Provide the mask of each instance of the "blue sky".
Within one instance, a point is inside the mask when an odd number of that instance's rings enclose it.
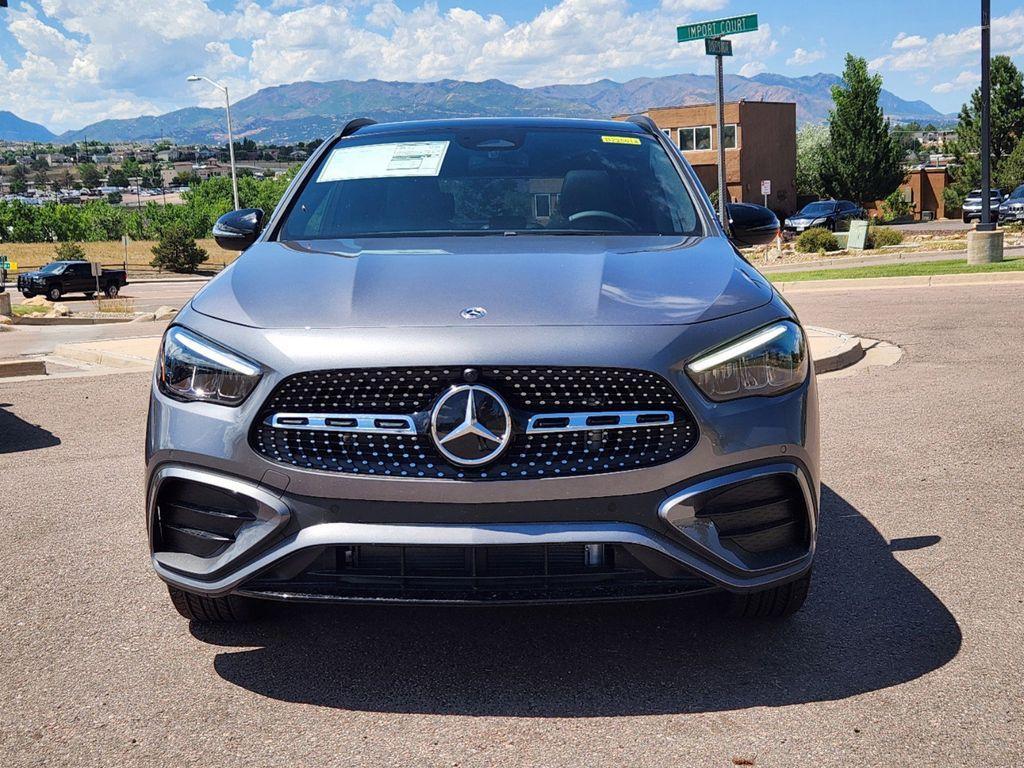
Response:
[[[967,0],[860,0],[856,3],[728,0],[526,0],[513,3],[483,1],[291,0],[10,0],[11,9],[0,10],[0,107],[59,131],[104,119],[154,114],[185,106],[218,104],[218,94],[207,86],[187,84],[184,78],[194,70],[228,84],[237,99],[261,88],[299,80],[363,79],[430,80],[444,77],[479,80],[495,77],[523,86],[711,71],[700,44],[676,45],[673,31],[677,23],[757,11],[762,25],[757,33],[734,37],[735,57],[728,62],[728,72],[750,75],[765,71],[795,76],[840,70],[847,50],[867,58],[891,91],[906,99],[924,99],[943,112],[955,112],[978,82],[978,3]],[[993,0],[993,48],[1024,65],[1024,0]]]

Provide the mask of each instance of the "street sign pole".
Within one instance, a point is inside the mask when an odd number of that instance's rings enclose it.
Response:
[[[724,140],[725,136],[724,113],[724,69],[723,56],[732,56],[732,42],[722,38],[726,35],[757,31],[758,27],[758,18],[756,14],[681,25],[677,27],[677,42],[682,43],[703,39],[705,43],[705,54],[715,56],[716,79],[717,139],[719,218],[724,229],[728,230],[727,204],[728,200],[727,193]]]
[[[724,133],[724,71],[723,58],[722,54],[715,54],[716,63],[717,95],[717,124],[718,176],[719,217],[723,227],[728,228],[726,179]]]

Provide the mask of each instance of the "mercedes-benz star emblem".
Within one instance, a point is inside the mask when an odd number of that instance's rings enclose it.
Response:
[[[468,307],[463,309],[460,314],[463,319],[479,319],[484,317],[488,313],[484,307]]]
[[[452,386],[435,404],[431,417],[431,434],[439,452],[454,464],[465,466],[475,466],[487,463],[498,457],[511,439],[511,420],[508,407],[499,395],[488,387],[472,384]]]

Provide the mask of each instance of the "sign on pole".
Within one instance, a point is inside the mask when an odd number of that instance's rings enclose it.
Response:
[[[727,56],[733,56],[732,41],[719,38],[705,38],[705,49],[706,55]]]
[[[771,193],[771,180],[761,180],[761,194],[768,197]]]
[[[756,31],[758,27],[758,18],[756,14],[746,15],[682,25],[677,27],[677,41],[681,43],[704,39],[706,54],[715,56],[717,89],[717,128],[719,217],[723,227],[727,228],[728,219],[726,206],[728,202],[725,171],[724,106],[724,76],[723,57],[732,55],[731,41],[720,39],[726,35]]]
[[[758,27],[758,18],[756,13],[746,15],[677,26],[677,42],[687,42],[707,38],[721,37],[727,35],[756,31]]]

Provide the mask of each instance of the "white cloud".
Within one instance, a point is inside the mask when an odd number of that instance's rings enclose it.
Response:
[[[630,76],[640,71],[653,74],[706,69],[707,61],[701,43],[676,44],[674,26],[727,6],[727,0],[663,0],[653,7],[642,7],[634,0],[554,0],[530,19],[514,22],[499,14],[486,14],[460,7],[443,8],[431,0],[412,7],[385,0],[240,0],[227,11],[218,11],[209,0],[177,0],[170,5],[149,0],[25,0],[7,12],[14,49],[4,51],[5,66],[0,67],[0,105],[57,130],[123,114],[155,113],[193,104],[219,106],[221,95],[203,83],[188,87],[184,77],[196,72],[228,85],[237,100],[261,88],[300,80],[365,79],[373,78],[421,81],[448,78],[479,80],[498,78],[523,86]],[[758,31],[734,38],[737,63],[746,74],[760,72],[779,47],[769,24]],[[803,52],[814,61],[823,54]]]
[[[919,35],[908,35],[901,31],[892,42],[892,49],[909,49],[922,47],[927,44],[927,39]]]
[[[950,81],[937,84],[931,89],[934,93],[943,94],[952,92],[972,89],[980,83],[980,76],[978,73],[969,71],[962,71],[957,77]]]
[[[767,70],[767,68],[763,61],[749,61],[742,66],[739,71],[739,75],[745,77],[753,77]]]
[[[805,66],[822,59],[825,55],[824,51],[820,50],[812,51],[808,51],[802,48],[796,48],[791,57],[786,60],[786,64],[792,66]]]

